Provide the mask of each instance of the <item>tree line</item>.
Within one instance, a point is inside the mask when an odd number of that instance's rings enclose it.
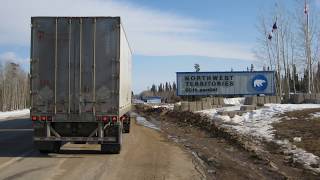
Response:
[[[163,102],[167,102],[169,103],[179,101],[180,99],[176,94],[177,87],[175,82],[169,83],[171,82],[164,82],[166,83],[161,83],[157,85],[156,84],[152,84],[151,87],[144,91],[139,94],[139,98],[141,99],[152,96],[157,96],[161,97]]]
[[[163,92],[169,92],[176,91],[176,83],[174,82],[173,81],[172,86],[170,82],[166,82],[164,83],[160,83],[157,87],[154,83],[151,87],[150,91],[155,94]]]
[[[29,82],[28,73],[25,72],[20,66],[21,65],[11,62],[7,62],[5,63],[0,65],[0,110],[3,111],[9,111],[27,108],[29,108],[29,100],[30,102],[29,93]]]

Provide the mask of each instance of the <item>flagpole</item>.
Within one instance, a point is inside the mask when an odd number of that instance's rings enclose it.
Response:
[[[282,88],[281,75],[280,70],[281,72],[280,61],[280,53],[279,42],[279,38],[278,31],[276,31],[276,39],[277,55],[277,65],[278,77],[279,83],[278,81],[279,87],[279,95],[282,96]],[[277,22],[277,18],[276,16],[276,21],[274,22]]]
[[[281,72],[280,57],[279,36],[279,31],[277,27],[276,28],[276,38],[277,54],[277,69],[278,73],[279,87],[279,94],[281,98],[282,96],[282,87]],[[279,11],[279,8],[277,3],[275,4],[277,11]],[[277,19],[278,17],[277,16],[279,15],[276,15],[275,23],[277,24]]]
[[[279,34],[277,33],[280,33],[276,30],[278,29],[277,26],[277,16],[275,16],[275,23],[273,25],[272,30],[268,37],[268,38],[271,42],[272,37],[273,36],[271,35],[275,32],[276,38],[276,42],[277,56],[277,63],[275,69],[276,69],[277,79],[277,86],[278,94],[281,98],[282,94],[282,89],[281,74],[280,57],[279,38]],[[275,5],[277,8],[277,3]],[[277,31],[276,33],[275,30],[276,31]],[[284,68],[286,68],[285,66]]]
[[[307,0],[305,0],[305,5],[306,21],[306,40],[307,52],[306,56],[307,54],[307,59],[308,75],[308,93],[311,94],[311,59],[310,55],[311,57],[310,50],[309,29],[309,14],[307,4]]]

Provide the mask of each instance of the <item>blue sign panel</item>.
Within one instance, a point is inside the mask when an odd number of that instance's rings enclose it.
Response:
[[[177,95],[198,95],[202,96],[215,95],[258,95],[256,94],[275,95],[275,71],[258,71],[250,72],[244,71],[246,72],[177,72]]]
[[[256,75],[252,80],[252,85],[254,89],[258,92],[263,92],[268,86],[268,81],[266,77],[264,75],[260,74],[258,75]]]

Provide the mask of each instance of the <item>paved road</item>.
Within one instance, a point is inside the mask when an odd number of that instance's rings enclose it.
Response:
[[[200,179],[200,175],[195,168],[190,155],[175,145],[163,138],[159,132],[137,125],[133,121],[131,133],[124,135],[123,148],[120,155],[112,155],[100,154],[99,145],[83,145],[67,144],[63,146],[61,152],[58,154],[43,155],[34,150],[32,144],[32,125],[30,121],[24,117],[19,118],[0,121],[0,179],[7,180],[19,179],[28,180],[44,179],[51,180],[75,179],[82,180],[98,179],[111,180],[170,180],[168,179],[177,180]]]

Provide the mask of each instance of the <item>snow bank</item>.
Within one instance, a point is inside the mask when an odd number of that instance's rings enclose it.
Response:
[[[240,105],[235,105],[237,106],[228,106],[220,108],[210,109],[206,110],[198,111],[198,113],[201,113],[206,115],[216,120],[220,120],[225,123],[237,123],[237,119],[235,118],[231,118],[228,116],[222,116],[218,114],[218,112],[223,111],[235,111],[240,110]]]
[[[24,109],[22,110],[8,111],[4,112],[0,112],[0,120],[1,120],[13,117],[18,117],[25,116],[30,114],[30,110],[28,109]]]
[[[234,105],[240,105],[244,103],[244,99],[246,98],[243,97],[240,97],[236,98],[225,98],[224,101],[225,104]]]
[[[152,104],[154,105],[150,104],[152,108],[167,108],[165,109],[173,110],[174,108],[174,104],[158,104],[156,105]]]
[[[312,113],[311,116],[313,118],[320,118],[320,112],[315,112],[317,113]]]
[[[320,159],[319,157],[300,148],[298,148],[287,140],[277,140],[276,143],[281,146],[281,148],[285,150],[285,154],[291,154],[293,155],[292,158],[294,162],[297,162],[301,164],[307,169],[309,169],[317,173],[320,173],[320,168],[315,168],[315,167],[320,165]]]
[[[273,130],[271,124],[281,119],[273,116],[281,114],[285,112],[313,108],[320,108],[320,104],[266,104],[264,108],[245,113],[241,116],[236,115],[233,119],[228,116],[222,116],[217,113],[220,111],[228,111],[239,110],[241,106],[235,106],[213,109],[200,111],[200,113],[206,114],[210,117],[215,120],[219,120],[223,122],[228,126],[230,126],[235,129],[239,132],[244,134],[248,134],[268,140],[273,140],[273,135],[274,137]]]
[[[133,103],[136,104],[142,104],[147,105],[153,108],[166,108],[170,110],[173,110],[174,106],[174,104],[160,103],[162,104],[147,103],[139,99],[133,99]]]
[[[298,148],[293,145],[288,141],[279,141],[274,138],[274,130],[271,124],[278,121],[282,119],[277,116],[286,112],[297,110],[307,109],[314,108],[320,108],[320,104],[266,104],[264,108],[245,113],[241,116],[235,116],[233,119],[228,116],[222,116],[217,113],[219,109],[214,109],[201,111],[199,112],[209,116],[213,120],[222,122],[222,126],[227,127],[234,129],[241,134],[257,138],[261,140],[271,141],[277,143],[293,155],[293,159],[298,162],[304,165],[308,169],[320,173],[320,168],[314,168],[311,166],[315,164],[320,165],[320,158],[311,153],[309,153],[302,149]],[[237,108],[240,106],[235,106],[232,108]],[[227,110],[225,109],[220,109],[221,110]]]

